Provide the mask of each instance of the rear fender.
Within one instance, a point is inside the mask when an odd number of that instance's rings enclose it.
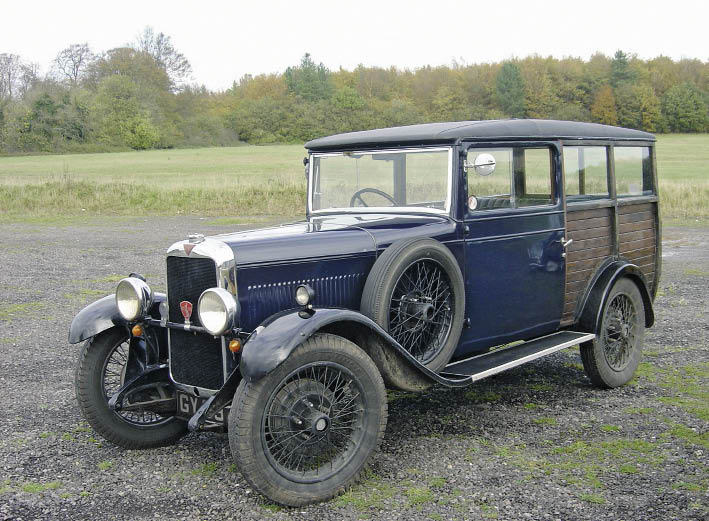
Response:
[[[609,293],[615,282],[622,277],[627,277],[635,283],[639,290],[642,297],[645,310],[645,327],[651,327],[654,323],[654,314],[653,303],[645,276],[637,266],[624,261],[613,261],[600,270],[589,286],[582,304],[578,322],[582,330],[590,332],[597,332],[601,322],[603,309]]]
[[[240,368],[243,378],[248,382],[258,381],[281,365],[299,345],[318,332],[326,332],[341,335],[351,340],[370,355],[387,383],[396,388],[408,390],[423,390],[435,382],[446,383],[447,381],[421,364],[376,323],[369,318],[353,310],[333,308],[319,308],[310,310],[291,310],[276,315],[257,329],[257,334],[252,336],[244,345],[241,357]],[[399,373],[398,385],[395,377]]]
[[[113,327],[127,327],[128,323],[119,313],[115,300],[115,295],[108,295],[83,308],[74,318],[70,327],[68,338],[69,344],[74,344],[85,340]],[[166,299],[166,295],[162,293],[153,293],[153,304],[150,310],[150,315],[156,318],[160,318],[158,309],[161,302]]]

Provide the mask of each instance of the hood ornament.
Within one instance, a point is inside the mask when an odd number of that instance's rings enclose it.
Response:
[[[185,325],[190,325],[190,318],[192,313],[193,307],[192,303],[188,301],[181,301],[179,304],[181,312],[185,320]]]
[[[188,242],[183,244],[183,248],[186,254],[189,256],[196,245],[204,241],[206,237],[202,234],[188,234]]]

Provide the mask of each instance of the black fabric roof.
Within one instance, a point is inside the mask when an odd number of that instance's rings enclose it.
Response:
[[[311,140],[305,144],[305,148],[315,151],[337,148],[349,148],[367,146],[380,146],[386,144],[437,144],[452,143],[460,139],[489,140],[526,138],[530,140],[568,138],[656,141],[654,135],[645,132],[600,124],[564,121],[525,119],[468,121],[423,124],[345,133]]]

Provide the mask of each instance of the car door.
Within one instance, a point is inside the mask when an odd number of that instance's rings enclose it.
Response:
[[[554,142],[534,143],[484,143],[468,145],[464,169],[466,173],[467,207],[464,213],[466,300],[466,311],[469,327],[464,330],[458,355],[513,341],[532,338],[558,329],[563,307],[565,274],[564,235],[565,228],[561,185],[561,164],[560,147]]]

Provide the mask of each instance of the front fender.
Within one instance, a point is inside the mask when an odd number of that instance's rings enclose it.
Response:
[[[243,378],[248,382],[259,380],[280,366],[300,344],[325,327],[339,323],[355,323],[369,329],[390,348],[395,350],[416,369],[434,381],[450,385],[449,381],[436,374],[419,362],[383,329],[369,318],[353,310],[336,308],[318,308],[310,310],[292,310],[281,314],[264,324],[258,333],[245,343],[241,355],[240,368]]]
[[[70,344],[74,344],[90,338],[103,331],[115,326],[126,326],[127,322],[122,317],[119,312],[115,302],[115,295],[108,295],[83,308],[73,319],[69,331],[68,340]],[[166,295],[162,293],[153,293],[153,305],[150,312],[153,316],[157,311],[159,304],[166,299]],[[155,318],[160,318],[158,314]]]

